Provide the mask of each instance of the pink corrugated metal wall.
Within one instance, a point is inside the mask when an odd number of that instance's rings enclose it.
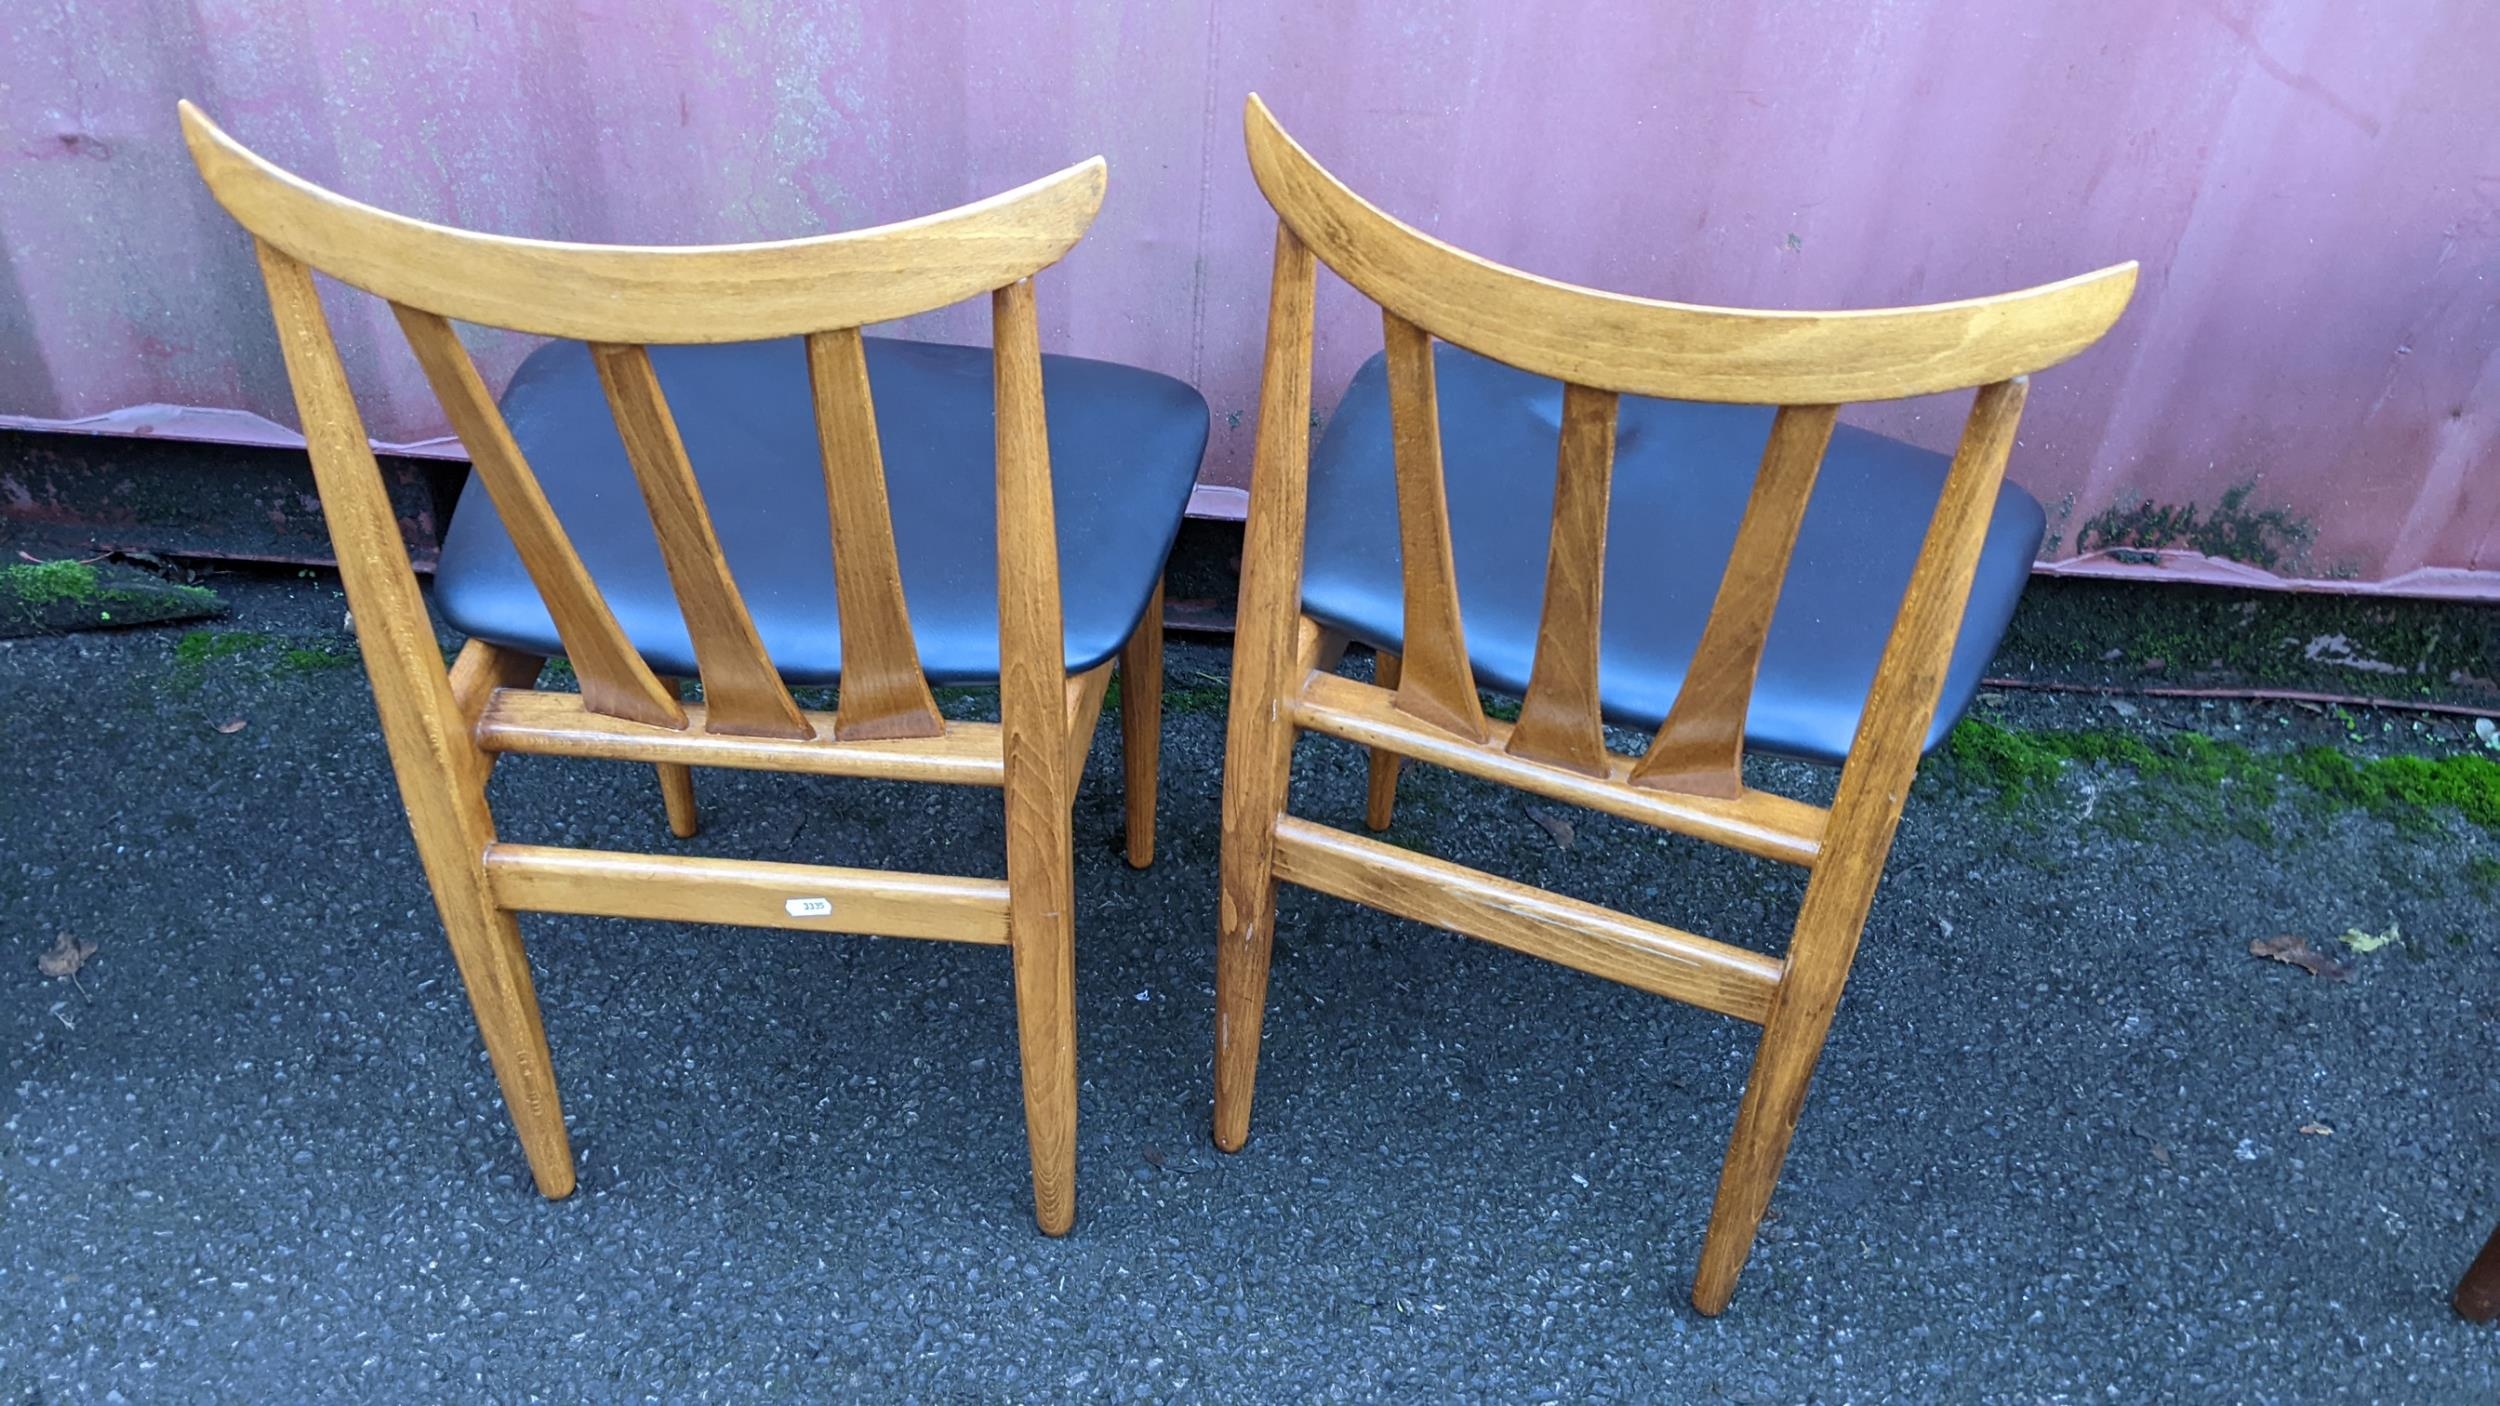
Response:
[[[1378,4],[930,0],[557,0],[509,7],[395,0],[12,0],[0,28],[0,422],[252,438],[293,417],[245,243],[198,189],[175,134],[171,103],[187,94],[272,158],[358,197],[421,216],[503,232],[583,240],[708,241],[788,236],[906,216],[987,193],[1101,151],[1114,177],[1097,233],[1043,285],[1044,333],[1052,347],[1133,361],[1192,379],[1217,409],[1207,483],[1237,486],[1245,473],[1271,226],[1239,155],[1239,98],[1255,87],[1317,154],[1390,210],[1486,254],[1573,281],[1695,301],[1815,308],[1933,300],[2019,287],[2134,256],[2146,266],[2135,309],[2108,343],[2041,381],[2014,473],[2051,505],[2061,568],[2223,576],[2242,569],[2180,551],[2077,554],[2080,546],[2205,546],[2314,584],[2500,596],[2500,81],[2500,7],[2489,0],[2112,0],[1657,4],[1418,0]],[[343,331],[377,437],[407,443],[441,436],[440,417],[376,307],[342,300]],[[1341,295],[1324,302],[1322,378],[1339,379],[1378,346],[1377,324]],[[1950,437],[1953,407],[1916,403],[1858,412],[1871,423],[1936,443]],[[981,340],[982,318],[959,309],[916,330]],[[488,341],[490,370],[508,369],[521,347]]]

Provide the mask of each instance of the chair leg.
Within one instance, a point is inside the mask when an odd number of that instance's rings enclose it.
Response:
[[[1229,717],[1222,814],[1215,1076],[1214,1141],[1221,1151],[1238,1151],[1246,1143],[1269,978],[1275,916],[1274,828],[1287,806],[1295,730],[1284,716],[1283,693],[1287,681],[1299,681],[1343,643],[1303,620],[1291,656],[1278,660],[1245,659],[1238,644]]]
[[[682,764],[658,763],[656,768],[668,824],[672,834],[681,839],[691,838],[699,833],[700,820],[689,766]]]
[[[1075,854],[1071,845],[1068,809],[1063,806],[1055,833],[1008,833],[1008,885],[1016,891],[1048,893],[1048,898],[1016,908],[1009,935],[1015,954],[1015,1033],[1025,1069],[1025,1139],[1033,1150],[1033,1219],[1047,1236],[1064,1236],[1078,1217],[1078,963],[1075,959]]]
[[[2456,1287],[2453,1298],[2454,1309],[2463,1317],[2474,1322],[2488,1322],[2500,1316],[2500,1229],[2496,1229]]]
[[[1278,225],[1250,500],[1245,524],[1222,794],[1213,1141],[1223,1151],[1238,1151],[1246,1141],[1268,983],[1275,910],[1274,831],[1288,801],[1295,730],[1286,709],[1287,693],[1304,679],[1293,667],[1319,648],[1315,627],[1299,610],[1307,484],[1315,259],[1290,229]]]
[[[1163,681],[1163,587],[1158,583],[1144,619],[1122,650],[1119,667],[1126,823],[1126,858],[1132,868],[1147,869],[1154,859]]]
[[[465,744],[465,730],[421,731],[408,723],[437,707],[448,718],[459,719],[462,706],[449,687],[437,692],[431,679],[406,680],[377,666],[371,674],[420,859],[490,1061],[538,1190],[549,1199],[563,1199],[575,1190],[575,1172],[551,1058],[516,916],[493,900],[482,865],[484,851],[494,841],[494,822],[486,801],[485,780],[493,759],[468,747],[441,753],[427,744],[439,737]],[[379,627],[363,646],[370,663],[386,630]]]
[[[1828,1009],[1819,1021],[1783,1021],[1775,999],[1772,1023],[1766,1027],[1742,1101],[1723,1167],[1695,1281],[1692,1301],[1700,1312],[1713,1317],[1725,1309],[1749,1255],[1781,1171],[1829,1023]]]
[[[1869,911],[1899,805],[1895,801],[1879,831],[1835,831],[1804,897],[1788,949],[1787,968],[1774,995],[1732,1134],[1696,1276],[1692,1302],[1703,1315],[1717,1315],[1729,1302],[1777,1183]]]
[[[668,825],[672,834],[679,839],[691,838],[699,833],[700,819],[689,767],[682,764],[658,763],[656,768]],[[659,681],[663,689],[672,696],[682,696],[683,688],[682,680],[661,676]]]
[[[1392,823],[1402,760],[1397,754],[1375,747],[1369,750],[1365,824],[1374,832],[1386,831]],[[1401,656],[1387,651],[1375,651],[1375,682],[1379,687],[1395,690],[1401,676]]]
[[[516,920],[492,895],[483,864],[496,833],[485,790],[494,759],[476,746],[470,724],[497,684],[518,686],[529,657],[488,647],[464,648],[461,693],[455,690],[327,326],[309,268],[263,244],[260,258],[317,485],[402,805],[493,1068],[540,1193],[560,1199],[575,1190],[574,1167],[541,1019]]]
[[[478,1027],[539,1192],[549,1199],[564,1199],[575,1190],[575,1171],[544,1029],[515,914],[494,906],[482,891],[453,895],[437,884],[437,902]]]
[[[1078,1098],[1075,1035],[1076,1002],[1073,941],[1073,823],[1061,746],[1028,768],[1019,765],[1017,741],[1009,738],[1007,861],[1011,908],[1010,928],[1022,1076],[1037,1225],[1047,1236],[1065,1235],[1074,1221]]]
[[[1228,763],[1226,771],[1226,815],[1222,830],[1217,967],[1217,1040],[1215,1058],[1214,1143],[1225,1152],[1239,1151],[1246,1143],[1269,978],[1276,896],[1273,874],[1273,828],[1284,810],[1284,789],[1257,768]],[[1237,691],[1233,703],[1235,734],[1243,729],[1240,713],[1264,706]]]
[[[549,1199],[564,1199],[575,1190],[575,1170],[543,1025],[515,913],[495,903],[479,862],[494,838],[494,823],[484,792],[493,758],[467,746],[446,756],[407,743],[404,715],[425,709],[437,696],[424,678],[383,690],[376,670],[377,697],[421,860],[478,1028],[538,1190]],[[450,673],[443,698],[463,727],[451,736],[463,741],[495,687],[527,688],[536,680],[543,660],[471,641]],[[377,644],[364,644],[369,662]],[[374,631],[378,644],[388,627]]]

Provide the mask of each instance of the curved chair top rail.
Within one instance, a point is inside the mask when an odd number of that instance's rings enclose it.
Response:
[[[1762,311],[1698,306],[1627,296],[1563,283],[1482,259],[1402,223],[1362,198],[1312,159],[1253,93],[1245,108],[1246,141],[1255,178],[1280,218],[1322,261],[1370,299],[1433,335],[1541,375],[1613,392],[1686,400],[1776,404],[1833,404],[1918,396],[2007,380],[2054,365],[2089,346],[2112,325],[2129,301],[2138,268],[2133,261],[2020,292],[1916,307],[1843,311]]]
[[[914,220],[818,237],[738,245],[667,247],[578,244],[484,234],[424,222],[350,200],[291,174],[240,145],[187,100],[180,109],[186,141],[213,195],[254,236],[336,279],[399,304],[458,320],[542,335],[612,343],[698,343],[757,340],[861,326],[931,310],[1017,282],[1058,261],[1085,233],[1099,210],[1106,183],[1106,165],[1099,156],[1000,195]]]

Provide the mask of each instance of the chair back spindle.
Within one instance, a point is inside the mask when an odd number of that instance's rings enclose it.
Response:
[[[675,422],[645,346],[594,343],[590,351],[630,465],[655,529],[663,559],[695,652],[707,704],[706,730],[737,736],[804,738],[813,734],[773,666],[731,575]]]
[[[1397,704],[1401,709],[1476,742],[1488,735],[1464,639],[1444,485],[1437,392],[1430,335],[1386,309],[1383,318],[1393,430],[1393,448],[1404,593],[1405,629]]]
[[[921,669],[902,586],[862,337],[855,328],[810,334],[807,358],[828,502],[842,646],[842,681],[835,728],[836,741],[938,736],[945,727]]]
[[[1554,506],[1540,623],[1529,686],[1506,749],[1511,754],[1596,777],[1609,774],[1597,694],[1599,634],[1607,518],[1615,445],[1618,397],[1613,393],[1573,383],[1566,385],[1558,441]]]
[[[1673,708],[1630,778],[1634,784],[1728,798],[1741,791],[1741,764],[1746,716],[1765,643],[1799,529],[1836,418],[1837,406],[1787,405],[1777,410],[1721,583]]]

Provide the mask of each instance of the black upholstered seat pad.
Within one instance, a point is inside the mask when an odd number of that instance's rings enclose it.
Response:
[[[1663,720],[1681,683],[1727,562],[1774,412],[1764,408],[1626,398],[1621,399],[1604,577],[1599,683],[1604,713],[1614,723],[1651,729]],[[1845,425],[1836,430],[1813,493],[1771,629],[1748,719],[1749,746],[1787,756],[1837,762],[1846,752],[1943,481],[1945,457]],[[1446,481],[1464,630],[1480,683],[1503,692],[1521,692],[1531,672],[1548,547],[1562,391],[1559,384],[1444,344],[1436,358]],[[1376,357],[1358,373],[1313,457],[1304,594],[1306,612],[1359,641],[1395,650],[1403,636],[1402,592],[1384,362]],[[1969,706],[1984,666],[2004,631],[2042,539],[2045,515],[2031,496],[2008,484],[2000,496],[1929,746],[1934,745]]]
[[[750,344],[652,347],[651,355],[733,575],[773,661],[792,684],[833,683],[841,666],[826,497],[801,341]],[[1208,436],[1207,408],[1196,390],[1172,378],[1109,363],[1053,355],[1042,359],[1070,671],[1091,668],[1112,656],[1140,621],[1177,532]],[[991,350],[869,338],[867,359],[907,605],[925,673],[936,683],[994,682],[999,666]],[[585,346],[554,341],[526,358],[501,399],[506,419],[570,537],[630,640],[658,671],[693,677],[696,663],[648,516]],[[454,513],[441,554],[435,597],[446,620],[465,634],[534,653],[561,654],[562,645],[484,489],[473,480]]]

